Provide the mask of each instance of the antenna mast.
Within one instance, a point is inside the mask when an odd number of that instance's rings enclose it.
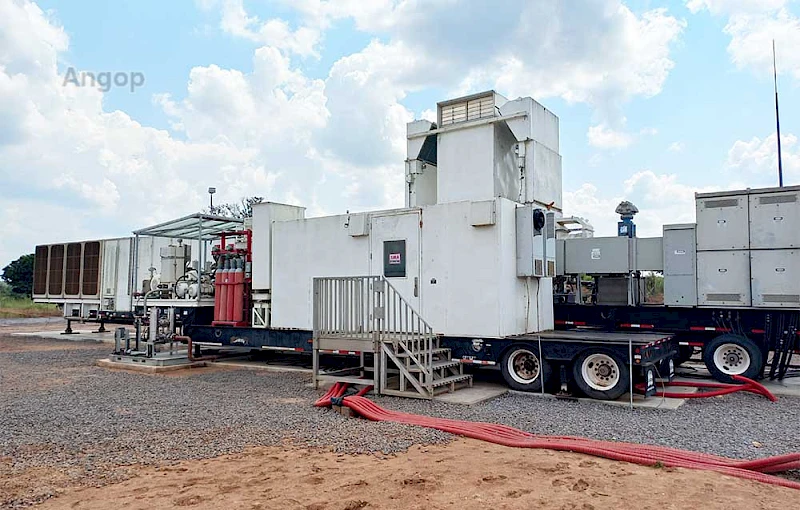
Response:
[[[776,120],[777,153],[778,165],[779,187],[783,187],[783,179],[782,160],[781,147],[780,128],[779,113],[778,100],[777,77],[775,42],[773,38],[773,63],[774,85],[775,98]]]

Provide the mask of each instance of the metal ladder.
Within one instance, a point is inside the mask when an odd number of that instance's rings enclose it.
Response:
[[[452,391],[463,385],[472,385],[472,375],[464,374],[461,362],[452,358],[450,349],[441,347],[440,340],[431,327],[383,276],[363,276],[359,277],[326,277],[313,279],[313,316],[314,327],[313,344],[313,378],[315,387],[322,381],[346,382],[358,384],[372,383],[377,394],[402,396],[429,399],[441,392]],[[357,367],[331,372],[320,372],[319,355],[326,352],[358,352],[361,364]],[[366,354],[371,354],[372,365],[366,365]]]

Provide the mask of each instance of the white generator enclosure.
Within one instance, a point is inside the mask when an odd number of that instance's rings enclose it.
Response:
[[[275,211],[268,205],[254,207],[254,290],[269,290],[267,322],[270,327],[308,330],[313,328],[313,278],[318,277],[383,276],[438,334],[454,337],[478,337],[495,338],[553,329],[552,278],[555,274],[555,231],[561,208],[561,160],[558,150],[558,118],[530,98],[509,101],[492,91],[438,104],[438,125],[424,120],[408,124],[408,157],[405,164],[406,208],[305,219],[298,208]]]

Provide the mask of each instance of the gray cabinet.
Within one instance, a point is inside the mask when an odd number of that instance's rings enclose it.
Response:
[[[740,250],[749,248],[748,196],[745,192],[732,192],[728,194],[709,194],[698,196],[696,202],[697,230],[697,251],[712,250]]]
[[[800,247],[800,192],[796,190],[754,194],[750,194],[749,199],[750,249],[775,249],[796,248]]]
[[[698,292],[698,303],[702,306],[751,306],[750,279],[750,255],[748,250],[697,252]]]
[[[752,250],[751,255],[753,305],[757,307],[774,308],[786,307],[791,308],[800,308],[800,250]]]

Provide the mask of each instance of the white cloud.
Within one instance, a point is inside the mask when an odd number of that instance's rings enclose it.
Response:
[[[223,0],[221,8],[222,12],[220,26],[226,32],[236,36],[245,38],[257,43],[278,48],[302,56],[319,56],[316,48],[320,41],[321,34],[319,28],[303,26],[293,31],[285,20],[274,18],[263,21],[257,17],[248,15],[243,4],[243,0]],[[208,8],[208,4],[202,6]]]
[[[778,164],[777,153],[777,137],[775,132],[762,140],[757,136],[748,141],[737,140],[729,151],[727,161],[727,168],[739,178],[752,182],[754,186],[772,186],[777,185]],[[782,151],[781,149],[784,178],[784,184],[800,184],[800,145],[798,145],[798,139],[794,134],[781,135]]]
[[[790,74],[796,80],[800,80],[800,54],[796,50],[800,45],[800,17],[791,11],[789,0],[687,0],[686,5],[694,14],[705,10],[713,15],[727,17],[727,23],[724,30],[731,38],[728,49],[732,62],[740,69],[749,69],[764,77],[772,72],[772,40],[776,41],[779,73]]]
[[[632,145],[640,136],[654,136],[658,134],[658,129],[650,127],[641,129],[637,134],[626,132],[623,130],[616,130],[604,123],[589,127],[587,134],[588,144],[594,147],[602,149],[622,149]],[[624,128],[625,122],[624,117],[620,123]]]
[[[649,170],[644,170],[635,173],[623,182],[622,193],[602,194],[594,184],[585,183],[576,190],[564,192],[564,214],[568,216],[580,216],[586,218],[594,227],[596,236],[612,236],[616,234],[616,227],[619,217],[614,211],[617,205],[624,200],[632,201],[640,211],[635,218],[637,226],[637,235],[641,237],[653,237],[662,236],[663,224],[690,223],[695,221],[694,193],[699,192],[718,191],[723,187],[695,187],[681,183],[676,174],[658,174]],[[738,187],[734,182],[724,188],[731,189]]]
[[[668,151],[672,152],[679,153],[683,151],[685,147],[684,143],[680,141],[676,141],[671,143],[668,147]]]
[[[673,65],[669,51],[685,27],[685,22],[669,15],[665,9],[653,9],[637,15],[619,0],[577,0],[568,4],[558,2],[518,0],[499,3],[488,0],[370,1],[285,0],[286,4],[297,10],[310,30],[320,32],[337,20],[351,17],[359,30],[383,36],[379,53],[374,44],[364,52],[365,59],[382,58],[381,53],[394,55],[387,72],[407,91],[433,85],[451,90],[455,94],[474,92],[480,89],[494,88],[512,97],[531,95],[538,98],[561,97],[569,101],[588,103],[597,108],[603,120],[614,122],[621,116],[620,106],[633,96],[649,97],[659,93]],[[241,0],[223,0],[222,5],[223,24],[228,32],[253,40],[265,40],[256,36],[262,23],[246,13]]]
[[[2,214],[5,219],[40,211],[53,215],[28,232],[6,236],[0,250],[0,261],[17,257],[19,247],[60,239],[123,234],[131,229],[191,212],[206,205],[206,186],[217,186],[217,200],[226,201],[257,194],[276,200],[307,204],[312,214],[402,205],[405,124],[414,114],[402,104],[408,94],[429,87],[450,91],[496,88],[510,96],[560,97],[594,106],[599,124],[612,133],[621,117],[620,107],[631,97],[657,95],[673,65],[669,52],[685,24],[658,8],[637,15],[618,0],[580,0],[580,5],[517,0],[499,4],[485,0],[478,2],[394,0],[359,1],[285,0],[286,5],[300,13],[296,22],[260,18],[248,13],[242,0],[197,0],[199,7],[216,11],[223,32],[255,43],[252,73],[213,63],[191,69],[185,92],[160,93],[152,98],[181,136],[139,124],[124,111],[105,111],[103,93],[95,88],[65,86],[57,68],[70,44],[63,26],[29,0],[0,3],[0,186],[37,199],[4,200]],[[365,48],[334,63],[324,80],[308,78],[292,57],[317,57],[327,29],[343,18],[352,19],[358,29],[376,36]]]
[[[590,126],[587,134],[588,142],[591,146],[603,149],[618,149],[627,147],[633,143],[635,137],[622,131],[617,131],[604,124],[594,126]]]

